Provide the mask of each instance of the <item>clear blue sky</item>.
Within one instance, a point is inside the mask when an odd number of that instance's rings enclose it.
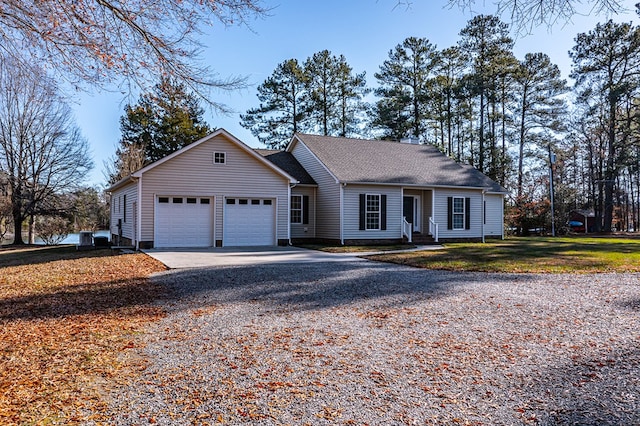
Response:
[[[224,128],[249,145],[255,147],[261,146],[250,132],[239,125],[239,114],[258,105],[255,87],[265,80],[280,62],[292,58],[303,61],[316,52],[326,49],[337,55],[343,54],[356,73],[366,71],[368,85],[375,88],[376,82],[373,76],[392,48],[409,36],[426,37],[440,49],[454,45],[459,39],[459,32],[474,15],[481,13],[489,14],[495,11],[490,1],[478,0],[478,6],[472,11],[447,8],[445,0],[414,0],[409,7],[397,6],[396,0],[326,0],[322,1],[294,0],[264,0],[264,6],[271,8],[269,16],[252,21],[249,26],[214,27],[201,37],[205,46],[202,59],[222,77],[239,75],[248,77],[249,87],[241,91],[214,95],[214,99],[229,106],[235,112],[226,117],[207,111],[206,120],[214,128]],[[119,119],[127,102],[137,100],[139,94],[135,93],[128,98],[119,93],[102,92],[95,94],[79,94],[74,107],[77,122],[91,146],[95,167],[89,178],[89,185],[104,185],[103,160],[113,156],[119,137]],[[558,24],[551,30],[545,27],[535,28],[532,34],[516,39],[515,54],[520,60],[526,53],[545,52],[558,65],[566,79],[571,69],[568,53],[577,34],[591,30],[597,22],[604,22],[607,16],[576,16],[569,24]],[[639,23],[632,0],[622,1],[629,11],[625,14],[611,16],[615,21]]]

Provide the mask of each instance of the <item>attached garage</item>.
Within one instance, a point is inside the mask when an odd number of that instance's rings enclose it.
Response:
[[[276,214],[275,203],[273,199],[244,198],[227,197],[224,204],[223,237],[223,246],[271,246],[277,244],[276,235]]]
[[[125,243],[143,249],[160,248],[246,246],[270,246],[290,243],[289,202],[292,187],[298,184],[299,180],[224,130],[220,129],[207,136],[137,171],[108,188],[112,198],[111,219],[111,233]],[[282,155],[291,161],[295,161],[291,155]]]
[[[209,247],[213,245],[213,199],[206,197],[172,196],[158,196],[156,200],[155,217],[155,247]]]

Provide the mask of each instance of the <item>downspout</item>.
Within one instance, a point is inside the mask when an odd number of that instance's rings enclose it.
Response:
[[[400,220],[400,240],[403,241],[404,235],[404,187],[401,187],[401,194],[400,201],[401,199],[400,208],[400,216],[399,214]]]
[[[344,187],[348,184],[344,183],[343,182],[340,186],[340,244],[344,246]]]
[[[137,192],[138,192],[137,197],[137,211],[136,229],[134,230],[136,237],[136,241],[135,248],[137,252],[140,248],[141,230],[142,217],[141,219],[142,211],[142,176],[138,179]]]
[[[482,239],[482,243],[485,243],[485,226],[486,210],[485,212],[486,207],[485,196],[486,190],[482,190],[482,197],[481,212],[482,216],[481,217],[481,227]]]
[[[287,229],[288,235],[287,233],[288,245],[290,246],[292,245],[291,236],[291,217],[290,219],[291,211],[290,205],[291,201],[291,189],[297,185],[296,183],[290,183],[288,186],[288,196],[287,201],[288,199],[287,207],[288,205],[287,212]]]
[[[501,208],[501,224],[502,222],[501,231],[501,239],[503,240],[505,239],[504,230],[504,201],[505,195],[503,194],[501,194],[501,203],[502,201]]]

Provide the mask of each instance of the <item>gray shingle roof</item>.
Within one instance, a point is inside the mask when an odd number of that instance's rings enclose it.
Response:
[[[303,167],[291,153],[285,151],[262,149],[253,149],[258,153],[278,167],[286,172],[298,180],[300,184],[316,185],[316,183],[313,179]]]
[[[419,145],[388,141],[355,139],[302,134],[296,135],[341,182],[354,183],[378,183],[423,186],[453,186],[487,188],[491,192],[508,192],[497,183],[471,166],[460,164],[449,158],[430,145]]]

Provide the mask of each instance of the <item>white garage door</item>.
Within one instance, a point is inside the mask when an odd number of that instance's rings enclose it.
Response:
[[[156,198],[155,219],[155,226],[154,247],[212,247],[213,208],[213,200],[209,198],[178,196],[161,196]]]
[[[228,198],[225,201],[224,220],[224,229],[223,246],[268,246],[276,244],[275,233],[275,204],[273,200],[269,199],[258,199]]]

